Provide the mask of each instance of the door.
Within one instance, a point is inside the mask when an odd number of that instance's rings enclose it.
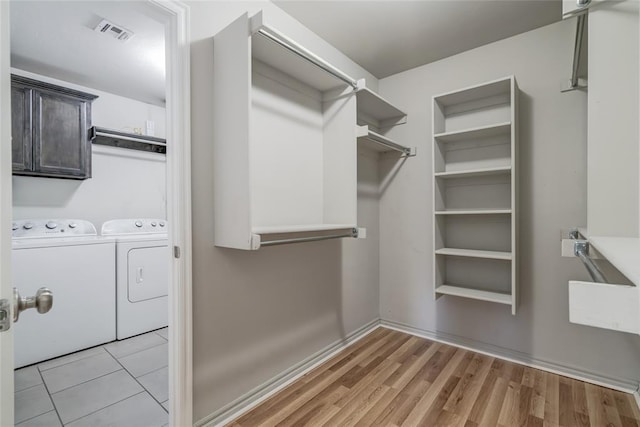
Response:
[[[10,32],[9,23],[9,2],[0,1],[0,111],[3,111],[0,115],[0,300],[11,301],[12,296],[11,273],[11,218],[12,214],[11,181],[12,158],[10,134],[11,124],[10,114],[11,106],[10,67],[9,53],[10,49],[9,36]],[[14,415],[13,338],[13,327],[0,333],[0,425],[9,426],[14,424]]]

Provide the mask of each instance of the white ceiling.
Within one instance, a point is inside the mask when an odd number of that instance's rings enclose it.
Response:
[[[274,0],[275,4],[377,77],[382,78],[502,39],[552,23],[561,19],[562,0],[433,0],[411,1],[372,1],[368,0],[350,1],[303,1],[282,1]]]
[[[101,1],[30,1],[23,0],[11,2],[11,63],[13,67],[128,97],[163,106],[165,101],[164,26],[151,17],[153,13],[145,2]],[[92,31],[103,18],[134,32],[134,37],[123,43],[107,35]]]

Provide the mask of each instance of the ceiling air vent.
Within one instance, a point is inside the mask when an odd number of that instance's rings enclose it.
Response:
[[[94,29],[94,31],[109,35],[114,38],[120,41],[124,42],[128,40],[133,37],[134,33],[131,31],[121,26],[115,24],[105,19],[103,19]]]

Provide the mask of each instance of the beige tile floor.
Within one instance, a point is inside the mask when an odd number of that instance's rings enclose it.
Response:
[[[15,375],[15,422],[18,427],[37,426],[69,426],[160,427],[168,424],[168,360],[167,327],[128,339],[107,344],[16,370]]]

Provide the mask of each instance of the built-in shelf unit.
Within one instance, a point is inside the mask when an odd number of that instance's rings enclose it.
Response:
[[[394,150],[409,155],[414,152],[383,134],[391,127],[406,122],[406,114],[366,87],[365,81],[354,79],[273,27],[263,11],[251,17],[245,13],[214,36],[214,90],[213,145],[215,246],[251,250],[266,246],[342,237],[363,237],[363,230],[357,228],[357,143],[369,144],[379,151]]]
[[[518,89],[515,78],[511,76],[487,83],[433,97],[433,183],[434,207],[434,296],[450,295],[510,305],[512,313],[516,314],[517,296],[517,110]]]

